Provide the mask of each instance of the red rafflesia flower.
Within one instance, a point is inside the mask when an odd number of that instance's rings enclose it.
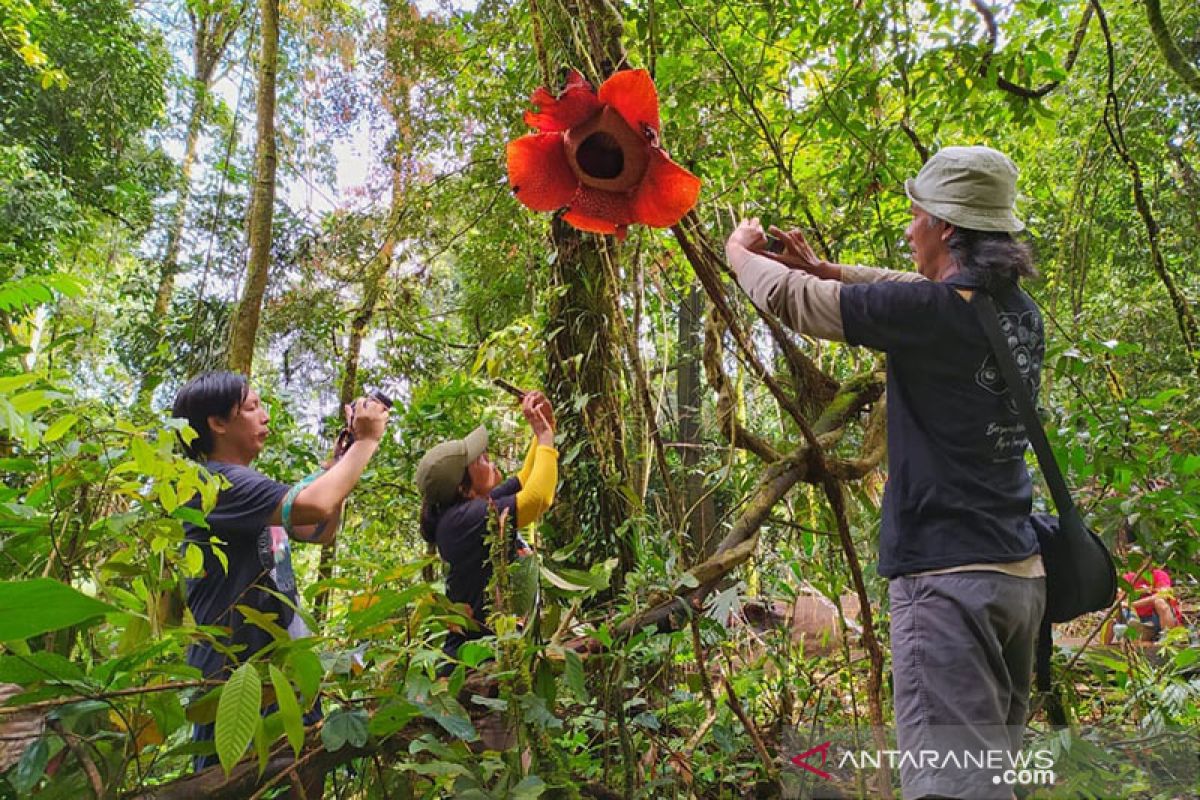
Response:
[[[602,84],[597,94],[579,72],[572,71],[562,94],[555,98],[545,87],[537,89],[530,100],[540,111],[526,111],[525,123],[539,131],[508,143],[507,152],[509,180],[516,198],[533,211],[565,211],[563,219],[578,229],[624,238],[628,225],[638,223],[664,228],[675,224],[696,204],[701,181],[671,160],[657,143],[660,126],[657,95],[653,81],[645,70],[619,71]]]

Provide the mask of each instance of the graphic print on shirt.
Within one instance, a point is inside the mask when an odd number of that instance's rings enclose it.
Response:
[[[1044,336],[1042,320],[1036,311],[1021,312],[1002,312],[998,314],[999,327],[1006,340],[1030,396],[1035,398],[1040,381]],[[992,441],[997,458],[1022,457],[1028,441],[1024,425],[1015,419],[1010,425],[993,421],[988,424],[987,435]],[[975,374],[976,385],[995,395],[1006,397],[1006,405],[1012,416],[1017,414],[1016,401],[1009,391],[995,356],[990,351]]]
[[[283,526],[266,526],[260,533],[258,541],[258,551],[260,566],[266,571],[278,590],[285,594],[293,594],[296,589],[295,578],[291,558],[289,539]]]
[[[293,604],[298,606],[299,602],[291,556],[290,541],[285,529],[281,526],[266,526],[260,534],[258,541],[258,552],[260,565],[274,584],[277,591],[287,596]],[[284,625],[292,639],[300,639],[312,634],[301,616],[288,608],[283,611],[279,622]]]

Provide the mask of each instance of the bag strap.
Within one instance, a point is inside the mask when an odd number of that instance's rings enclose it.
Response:
[[[1054,456],[1029,392],[1016,364],[1006,338],[999,326],[997,308],[991,296],[980,290],[976,290],[972,301],[1008,389],[1016,404],[1019,417],[1025,428],[1028,439],[1036,455],[1042,472],[1060,517],[1077,512],[1062,472]]]

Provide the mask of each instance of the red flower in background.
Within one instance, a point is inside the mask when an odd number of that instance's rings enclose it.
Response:
[[[572,70],[563,93],[556,97],[543,87],[536,90],[530,101],[540,110],[525,112],[525,123],[539,131],[510,142],[506,148],[511,188],[519,201],[535,211],[555,211],[566,208],[563,219],[578,229],[624,238],[628,224],[638,223],[662,228],[676,224],[696,203],[701,181],[671,160],[657,143],[660,127],[657,92],[646,70],[626,70],[612,75],[596,93],[582,75]]]

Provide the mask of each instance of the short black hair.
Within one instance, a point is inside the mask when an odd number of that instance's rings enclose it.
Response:
[[[210,453],[213,445],[213,434],[207,421],[210,416],[225,418],[247,398],[250,384],[244,375],[226,371],[214,371],[200,374],[188,381],[177,393],[173,405],[172,416],[185,419],[198,435],[191,443],[183,445],[186,453],[193,460],[201,460]]]

